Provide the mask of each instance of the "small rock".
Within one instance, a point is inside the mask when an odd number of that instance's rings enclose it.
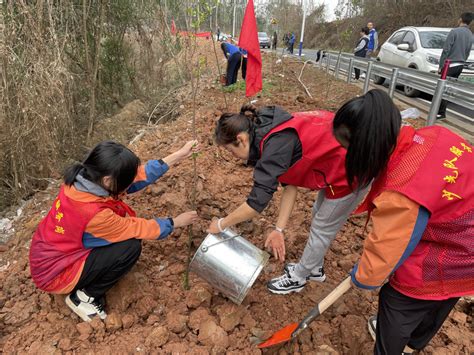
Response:
[[[458,311],[454,311],[451,317],[454,321],[460,325],[462,325],[466,324],[467,320],[467,315],[464,313]]]
[[[180,333],[186,329],[187,329],[187,325],[188,317],[184,315],[179,314],[175,314],[175,312],[169,312],[166,317],[167,321],[167,325],[170,331],[174,333]]]
[[[159,327],[154,328],[150,334],[148,336],[145,341],[145,344],[148,346],[152,345],[156,347],[160,347],[166,343],[168,341],[169,337],[169,332],[167,328],[163,326],[159,326]]]
[[[203,320],[212,319],[213,319],[209,312],[207,308],[200,307],[192,312],[191,313],[189,318],[188,325],[192,330],[198,330],[200,325],[205,321]]]
[[[233,304],[225,304],[217,310],[217,313],[220,317],[220,326],[226,331],[232,331],[240,322],[243,316],[242,312],[242,308],[237,306]]]
[[[183,354],[187,353],[189,349],[189,345],[187,343],[183,343],[171,342],[173,343],[169,343],[164,346],[163,349],[166,353],[173,354]]]
[[[254,320],[250,314],[251,313],[247,313],[242,319],[241,323],[247,328],[250,329],[256,326],[257,322]]]
[[[156,324],[154,323],[159,323],[160,319],[160,317],[159,316],[155,314],[151,314],[148,318],[147,320],[147,324],[152,325]]]
[[[140,318],[146,318],[157,305],[157,301],[150,295],[145,295],[138,300],[136,304],[136,312]]]
[[[338,266],[342,268],[345,272],[349,272],[353,268],[354,264],[351,260],[345,259],[343,259],[338,261]]]
[[[202,305],[206,307],[210,307],[211,302],[212,298],[212,294],[202,285],[199,284],[192,287],[188,292],[186,298],[186,305],[190,308],[197,308]]]
[[[91,325],[87,322],[82,322],[75,325],[80,335],[80,338],[84,340],[87,339],[92,332],[93,329],[92,329]]]
[[[105,325],[103,321],[97,316],[90,321],[90,323],[89,323],[94,330],[96,330],[105,329]]]
[[[122,324],[124,329],[127,329],[133,326],[135,322],[135,318],[133,315],[129,314],[125,314],[122,318]]]
[[[338,352],[328,345],[324,344],[318,347],[318,351],[317,354],[320,355],[331,355],[338,354]]]
[[[261,341],[265,341],[266,340],[272,336],[273,332],[268,330],[266,331],[262,329],[255,327],[254,327],[250,329],[251,334],[256,337]]]
[[[200,325],[198,339],[203,345],[217,346],[225,348],[229,347],[229,338],[227,334],[223,328],[217,325],[214,321],[209,319],[205,321]]]
[[[114,331],[119,329],[122,328],[122,320],[120,316],[115,312],[113,312],[109,314],[105,320],[105,326],[108,331]]]
[[[62,351],[67,351],[71,349],[71,340],[68,338],[64,338],[60,340],[58,344],[59,349],[64,350]]]

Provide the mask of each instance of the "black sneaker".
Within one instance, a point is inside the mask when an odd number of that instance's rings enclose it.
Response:
[[[323,282],[326,280],[326,275],[325,275],[323,267],[321,267],[318,273],[313,273],[306,277],[307,282],[308,281],[312,281]],[[285,273],[289,276],[290,270],[293,272],[296,265],[296,263],[287,263],[284,268]]]
[[[294,292],[300,292],[304,287],[306,283],[306,279],[302,278],[298,278],[295,274],[294,276],[291,269],[288,273],[286,271],[284,275],[279,277],[272,279],[267,283],[267,287],[270,292],[277,294],[288,294]]]
[[[104,304],[105,300],[102,296],[100,299],[96,300],[92,297],[88,296],[83,290],[78,290],[72,293],[67,296],[65,301],[71,310],[79,316],[82,320],[87,322],[92,320],[93,316],[99,316],[103,321],[107,316],[107,315],[104,309]]]
[[[437,114],[436,118],[437,120],[441,120],[446,119],[446,115],[444,114]]]
[[[377,316],[371,316],[368,321],[368,329],[370,334],[374,341],[376,340],[376,332]]]

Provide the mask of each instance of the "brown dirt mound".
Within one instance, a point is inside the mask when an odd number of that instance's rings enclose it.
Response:
[[[265,281],[281,272],[283,266],[272,259],[241,306],[236,306],[192,274],[190,291],[183,290],[183,273],[187,256],[185,231],[178,230],[164,242],[144,242],[143,253],[136,267],[107,294],[107,321],[82,322],[65,307],[63,296],[53,296],[37,290],[31,281],[28,264],[28,249],[31,235],[41,217],[46,213],[57,190],[57,185],[33,198],[6,251],[0,254],[0,343],[4,353],[60,353],[129,354],[133,353],[210,354],[261,354],[252,342],[258,337],[265,337],[289,323],[301,320],[309,309],[342,280],[359,256],[364,236],[365,217],[352,217],[341,231],[327,254],[325,268],[329,279],[324,283],[310,282],[302,293],[288,296],[271,295],[265,288]],[[210,217],[227,214],[244,200],[252,185],[251,171],[213,144],[212,137],[215,122],[225,109],[222,93],[215,72],[202,79],[202,90],[198,96],[198,132],[202,150],[198,158],[198,211],[203,220],[194,227],[194,248],[203,240]],[[366,330],[366,319],[377,311],[377,294],[353,288],[304,332],[298,340],[272,352],[281,354],[298,353],[304,354],[371,353],[373,344]],[[272,56],[264,55],[266,88],[257,104],[280,104],[290,111],[302,111],[316,108],[335,109],[345,100],[359,93],[359,88],[329,79],[331,86],[327,91],[328,77],[309,67],[304,77],[315,99],[308,99],[295,79],[301,65],[285,61],[283,71]],[[130,205],[143,217],[175,215],[189,208],[189,198],[192,186],[192,161],[188,160],[172,169],[155,185],[129,198]],[[133,147],[143,160],[162,157],[176,149],[191,137],[190,122],[192,102],[184,102],[185,109],[177,120],[151,130]],[[425,352],[429,354],[468,354],[471,348],[469,327],[472,322],[472,305],[465,300],[457,305],[455,310]],[[315,197],[315,192],[302,191],[299,195],[287,236],[287,260],[298,260],[306,242],[311,207]],[[263,247],[266,231],[276,220],[279,197],[278,192],[274,200],[261,217],[239,226],[240,231],[257,246]],[[246,100],[240,90],[226,94],[231,110],[237,110]]]

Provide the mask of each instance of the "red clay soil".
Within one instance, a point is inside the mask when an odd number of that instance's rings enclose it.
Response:
[[[31,280],[28,263],[28,249],[31,236],[38,222],[48,209],[57,191],[58,183],[38,194],[27,204],[25,213],[16,227],[17,231],[8,244],[8,250],[0,254],[0,345],[4,353],[127,354],[135,353],[210,354],[261,354],[254,344],[287,324],[301,320],[312,307],[345,277],[359,257],[364,237],[365,217],[359,216],[351,217],[339,234],[326,256],[325,269],[329,278],[323,283],[309,282],[301,293],[284,296],[270,294],[264,285],[267,280],[281,273],[283,265],[271,259],[241,306],[236,306],[191,273],[191,290],[183,290],[183,277],[187,255],[187,232],[179,229],[165,241],[145,241],[140,261],[125,278],[107,294],[107,311],[109,315],[105,322],[96,319],[90,323],[81,322],[65,305],[63,296],[53,296],[36,289]],[[222,92],[216,80],[218,76],[216,70],[210,70],[201,81],[202,90],[198,93],[197,125],[202,151],[198,158],[197,204],[202,221],[193,227],[195,235],[193,249],[197,248],[206,234],[204,230],[213,216],[223,216],[244,201],[252,185],[252,171],[215,146],[212,137],[215,122],[225,109]],[[367,354],[372,352],[373,343],[366,326],[368,317],[376,313],[378,293],[352,289],[316,321],[293,343],[265,352],[283,354]],[[274,56],[264,55],[266,88],[257,104],[278,104],[290,111],[301,111],[319,108],[334,110],[347,99],[360,93],[358,88],[327,78],[324,73],[308,68],[305,79],[314,98],[308,98],[295,78],[302,65],[295,63],[276,64]],[[192,184],[192,159],[173,167],[157,184],[129,197],[128,201],[141,217],[172,216],[189,209]],[[133,147],[143,160],[162,157],[178,148],[191,137],[192,102],[187,100],[178,119],[152,129]],[[425,350],[423,354],[469,354],[472,350],[472,300],[465,299],[460,301],[439,333]],[[286,236],[287,261],[297,261],[303,250],[307,238],[311,209],[316,193],[301,190]],[[276,220],[280,196],[278,192],[273,201],[260,217],[239,226],[240,233],[262,249],[266,233]],[[236,111],[246,100],[241,89],[226,94],[230,110]],[[209,67],[215,61],[209,56]]]

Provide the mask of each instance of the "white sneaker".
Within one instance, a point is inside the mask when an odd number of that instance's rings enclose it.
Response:
[[[312,273],[306,277],[307,282],[308,281],[313,281],[324,282],[326,279],[326,275],[325,275],[323,267],[320,267],[318,272],[316,273]],[[287,263],[284,268],[285,273],[289,276],[290,272],[294,272],[295,266],[296,268],[296,263]]]
[[[269,280],[267,284],[267,289],[271,292],[277,294],[288,294],[294,292],[300,292],[304,287],[307,282],[305,278],[300,278],[295,275],[291,269],[287,274],[286,270],[282,276]]]
[[[77,290],[76,292],[72,293],[67,296],[65,301],[71,310],[79,316],[82,320],[87,322],[91,321],[94,316],[98,315],[102,320],[106,319],[107,315],[104,309],[104,305],[99,301],[101,300],[96,300],[92,297],[88,296],[85,292],[81,290]]]

